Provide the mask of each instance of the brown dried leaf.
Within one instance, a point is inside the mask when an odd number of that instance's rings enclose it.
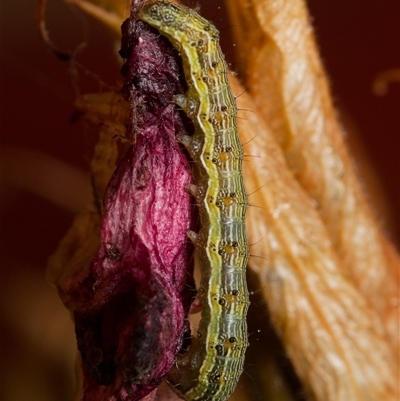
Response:
[[[111,93],[103,93],[105,94],[87,95],[77,100],[77,104],[87,120],[99,126],[99,138],[96,144],[91,164],[93,186],[95,199],[82,212],[77,215],[70,229],[59,245],[57,251],[50,257],[47,269],[47,280],[58,288],[60,297],[69,310],[73,311],[73,301],[68,290],[87,276],[90,261],[97,251],[99,244],[101,217],[99,204],[96,199],[102,199],[107,185],[115,169],[118,156],[117,142],[114,137],[116,133],[123,135],[126,129],[128,115],[125,112],[126,103],[119,94]]]
[[[247,216],[247,230],[250,243],[256,244],[251,253],[259,254],[268,242],[269,254],[260,253],[265,258],[250,258],[250,266],[257,274],[276,329],[305,388],[318,400],[394,400],[396,396],[395,355],[386,338],[382,323],[374,312],[370,310],[365,299],[344,275],[340,261],[333,248],[327,231],[313,203],[287,167],[283,154],[274,139],[271,132],[260,118],[256,106],[247,93],[238,99],[238,109],[253,110],[238,121],[242,140],[247,143],[244,148],[246,154],[260,155],[246,164],[244,170],[246,187],[248,192],[258,189],[250,198],[250,203],[258,206],[250,209]],[[235,93],[241,93],[242,89],[235,80],[230,80]],[[263,352],[267,352],[267,343]]]
[[[369,207],[343,140],[343,129],[338,122],[332,102],[327,80],[317,50],[305,2],[301,0],[289,1],[276,0],[254,1],[228,1],[230,12],[238,43],[241,72],[248,89],[264,120],[283,150],[287,164],[305,190],[315,202],[333,245],[343,263],[343,270],[383,321],[386,330],[394,347],[398,347],[398,297],[399,261],[393,247],[383,235]]]

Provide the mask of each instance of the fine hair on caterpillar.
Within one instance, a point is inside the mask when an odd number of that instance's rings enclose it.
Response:
[[[184,145],[193,161],[194,184],[187,187],[198,205],[201,227],[197,233],[190,231],[188,236],[196,246],[201,268],[201,278],[198,290],[198,296],[201,302],[202,315],[197,334],[186,352],[178,358],[176,365],[169,373],[168,380],[174,390],[186,401],[225,401],[233,393],[243,369],[244,357],[248,344],[248,338],[246,318],[249,300],[246,278],[246,268],[249,252],[245,229],[245,214],[248,206],[247,195],[244,188],[242,168],[243,153],[237,130],[237,107],[228,82],[226,62],[219,45],[219,32],[211,23],[190,9],[167,2],[159,1],[145,6],[138,11],[137,17],[155,28],[171,42],[181,55],[186,83],[188,87],[186,94],[175,96],[175,102],[186,114],[195,126],[193,136],[181,135],[176,139]]]

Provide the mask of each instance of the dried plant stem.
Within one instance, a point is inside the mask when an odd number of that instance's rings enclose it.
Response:
[[[266,125],[258,117],[258,110],[249,95],[245,94],[238,99],[239,108],[255,112],[245,114],[245,118],[239,120],[239,127],[245,146],[245,154],[261,155],[245,165],[244,174],[248,192],[260,188],[250,198],[250,203],[258,206],[249,209],[247,221],[249,243],[259,243],[250,251],[263,257],[250,258],[250,267],[258,276],[275,326],[305,388],[319,400],[337,400],[341,399],[362,400],[396,400],[396,362],[392,349],[386,339],[383,326],[376,313],[370,309],[365,299],[343,273],[341,262],[335,252],[326,229],[311,200],[287,167],[283,154]],[[231,78],[234,93],[242,93],[242,88]],[[269,247],[269,254],[262,253],[266,242]]]
[[[383,323],[388,336],[394,348],[398,350],[399,284],[399,260],[393,247],[384,236],[370,208],[343,140],[343,129],[338,122],[332,103],[329,87],[317,50],[306,6],[304,0],[286,1],[279,0],[259,1],[227,1],[238,44],[241,71],[245,84],[264,120],[283,150],[288,165],[301,185],[313,200],[329,234],[330,240],[342,263],[344,273],[360,291],[371,309],[376,311]]]

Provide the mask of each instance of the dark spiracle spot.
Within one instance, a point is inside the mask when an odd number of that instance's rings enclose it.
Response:
[[[229,340],[230,343],[232,343],[236,342],[236,338],[234,337],[230,337]]]
[[[217,346],[216,344],[216,348],[215,346],[218,355],[222,355],[223,353],[223,346],[219,344]]]
[[[220,372],[216,372],[212,374],[211,379],[212,381],[217,382],[218,382],[221,377],[221,373]]]
[[[221,111],[223,112],[227,111],[227,106],[223,105],[222,107],[221,105]]]
[[[226,300],[221,298],[220,300],[219,298],[219,304],[223,306],[226,304]]]
[[[232,290],[232,295],[237,296],[239,292],[238,290]]]

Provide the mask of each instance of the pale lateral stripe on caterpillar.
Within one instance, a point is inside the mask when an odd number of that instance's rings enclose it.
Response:
[[[232,393],[243,370],[244,356],[248,343],[246,316],[249,303],[245,272],[249,254],[244,221],[248,204],[243,182],[242,165],[243,154],[237,131],[236,116],[237,112],[236,103],[229,87],[226,63],[218,42],[220,34],[211,23],[190,9],[166,2],[158,2],[144,6],[138,13],[138,18],[159,30],[162,35],[166,36],[181,55],[188,89],[186,95],[177,95],[175,101],[193,121],[195,132],[192,137],[184,136],[180,138],[195,162],[195,176],[197,187],[191,187],[200,208],[201,228],[199,234],[189,233],[190,238],[196,243],[200,259],[202,276],[199,291],[202,307],[202,314],[197,337],[185,355],[179,358],[176,366],[168,376],[170,382],[185,400],[208,401],[225,401]]]

